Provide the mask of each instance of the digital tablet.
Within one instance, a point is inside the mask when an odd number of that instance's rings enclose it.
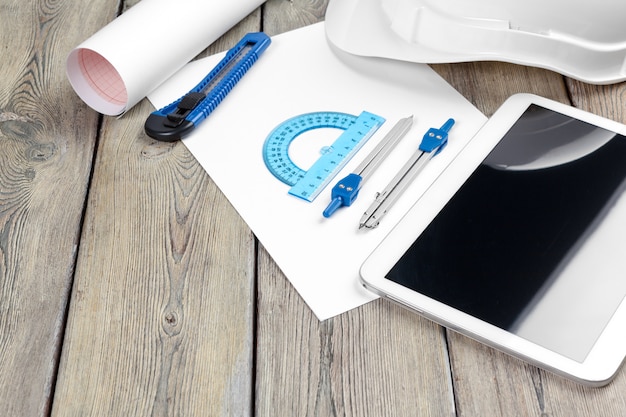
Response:
[[[443,172],[361,266],[361,279],[366,288],[403,305],[447,327],[548,370],[587,385],[600,386],[609,382],[620,367],[626,352],[626,133],[626,126],[556,102],[532,95],[520,94],[508,99]]]

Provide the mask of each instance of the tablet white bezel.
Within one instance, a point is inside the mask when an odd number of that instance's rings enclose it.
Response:
[[[529,341],[398,284],[384,277],[483,160],[530,105],[535,104],[626,136],[626,126],[557,102],[529,94],[517,94],[508,99],[451,163],[403,218],[365,261],[360,272],[362,284],[374,292],[409,308],[445,326],[526,361],[586,385],[600,386],[609,382],[619,368],[626,354],[626,301],[622,302],[583,362],[578,362]]]

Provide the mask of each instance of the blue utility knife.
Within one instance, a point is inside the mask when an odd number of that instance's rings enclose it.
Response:
[[[147,134],[158,141],[172,142],[183,138],[191,133],[221,102],[270,44],[272,39],[263,32],[249,33],[242,38],[209,73],[203,80],[184,96],[159,110],[153,112],[147,119],[144,127]]]

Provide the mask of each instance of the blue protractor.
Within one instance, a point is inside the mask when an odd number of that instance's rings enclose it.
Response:
[[[263,156],[265,164],[271,173],[278,179],[288,185],[293,186],[288,193],[311,202],[384,122],[384,118],[368,112],[362,112],[358,117],[350,114],[335,112],[314,112],[297,116],[287,120],[275,128],[268,136],[263,147]],[[297,166],[291,159],[289,155],[289,147],[296,138],[305,132],[319,128],[336,128],[345,131],[329,146],[324,148],[324,151],[317,161],[307,170]]]

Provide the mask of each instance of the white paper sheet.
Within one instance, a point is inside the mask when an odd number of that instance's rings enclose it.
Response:
[[[317,24],[274,37],[269,48],[205,122],[191,135],[183,141],[224,193],[319,319],[329,318],[372,300],[375,296],[362,288],[358,282],[359,267],[368,255],[486,120],[482,114],[426,65],[354,56],[332,49],[325,40],[324,24]],[[294,116],[315,111],[335,111],[358,115],[364,110],[384,117],[387,121],[312,204],[287,194],[290,187],[275,178],[264,165],[262,147],[267,136],[277,125]],[[376,229],[358,229],[360,217],[373,200],[377,191],[381,191],[418,146],[425,132],[431,127],[440,127],[450,116],[457,120],[451,131],[447,148],[430,163],[391,210]],[[325,219],[321,214],[330,200],[330,190],[336,181],[351,172],[400,118],[414,115],[413,128],[363,187],[357,200],[349,207],[340,208],[331,218]],[[184,94],[206,75],[224,55],[220,54],[190,64],[148,97],[158,109]],[[292,160],[306,170],[319,155],[318,150],[324,145],[330,145],[343,131],[336,129],[315,129],[296,138],[290,148]]]
[[[266,0],[179,0],[174,2],[170,0],[143,0],[137,4],[77,47],[69,55],[67,61],[67,76],[76,93],[93,109],[107,115],[118,115],[128,110],[164,81],[181,68],[199,53]]]

